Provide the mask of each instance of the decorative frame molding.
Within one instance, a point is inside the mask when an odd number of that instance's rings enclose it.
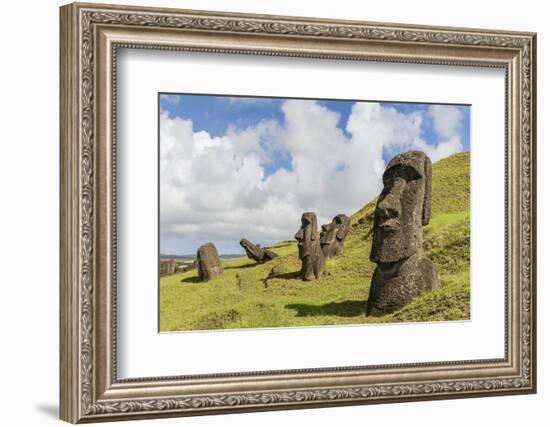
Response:
[[[61,137],[60,346],[61,419],[71,422],[97,421],[342,405],[509,394],[532,393],[536,391],[536,320],[535,299],[536,259],[535,106],[536,34],[528,33],[327,20],[74,3],[61,8],[60,133]],[[116,49],[123,47],[358,60],[500,67],[506,69],[506,151],[506,258],[506,326],[505,359],[491,360],[281,371],[166,378],[147,378],[122,381],[116,378],[116,185],[115,137],[116,133]]]

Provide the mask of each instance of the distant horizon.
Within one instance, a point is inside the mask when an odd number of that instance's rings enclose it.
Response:
[[[381,175],[388,161],[399,152],[415,149],[426,152],[434,162],[451,154],[470,150],[470,106],[462,105],[386,102],[323,100],[303,100],[279,98],[235,97],[208,95],[159,94],[159,151],[160,194],[159,243],[160,255],[191,256],[204,242],[213,241],[220,255],[246,255],[238,243],[242,237],[264,247],[292,238],[299,227],[301,214],[306,211],[317,212],[319,227],[341,213],[351,215],[375,197],[381,189]]]
[[[196,253],[192,254],[178,254],[172,253],[168,254],[164,253],[160,253],[159,256],[162,259],[170,259],[175,257],[182,258],[196,258]],[[238,258],[236,257],[246,256],[246,252],[243,251],[242,253],[219,253],[217,254],[221,257],[231,257]]]

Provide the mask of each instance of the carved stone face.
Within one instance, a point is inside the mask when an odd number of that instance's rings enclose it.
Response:
[[[307,212],[302,215],[301,226],[294,238],[298,241],[299,256],[302,262],[302,266],[300,274],[302,279],[307,281],[320,278],[323,273],[325,261],[321,248],[317,224],[317,219],[315,213]]]
[[[296,234],[294,238],[298,241],[299,257],[302,259],[314,252],[315,244],[319,245],[319,239],[317,227],[317,219],[315,213],[311,212],[307,212],[302,215],[301,222],[301,227]]]
[[[328,257],[339,255],[342,249],[344,240],[349,230],[349,226],[350,222],[349,217],[343,214],[336,215],[330,224],[326,224],[322,225],[322,231],[320,237],[320,241],[323,252],[324,255]]]
[[[254,244],[248,240],[244,238],[240,240],[240,244],[245,250],[248,256],[254,258],[260,259],[262,250],[259,246]]]
[[[377,203],[374,218],[373,244],[370,257],[371,261],[378,263],[393,263],[404,259],[421,250],[423,238],[422,225],[428,224],[431,210],[431,161],[423,152],[412,151],[397,155],[389,163],[383,175],[383,182],[384,186]]]

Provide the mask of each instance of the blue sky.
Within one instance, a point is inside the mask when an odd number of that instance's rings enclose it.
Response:
[[[160,94],[160,189],[161,193],[160,244],[162,253],[191,254],[205,241],[214,241],[220,253],[242,253],[238,242],[242,236],[262,245],[293,237],[303,211],[315,211],[322,223],[338,213],[350,214],[377,195],[380,189],[380,176],[386,163],[397,153],[411,149],[422,149],[435,161],[455,152],[470,150],[470,106],[338,100],[297,100],[278,98],[256,98],[202,95]]]

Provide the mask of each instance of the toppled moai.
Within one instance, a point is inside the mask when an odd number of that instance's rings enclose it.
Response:
[[[223,268],[216,248],[213,243],[206,243],[199,247],[196,260],[197,264],[199,280],[206,282],[211,280],[223,273]]]
[[[264,262],[269,261],[277,257],[276,253],[266,248],[263,248],[259,245],[254,244],[246,239],[242,238],[239,243],[244,249],[248,257],[249,258],[261,263]]]
[[[340,255],[343,249],[345,239],[349,231],[350,225],[350,221],[349,217],[343,214],[336,215],[330,224],[326,224],[322,225],[322,230],[320,236],[321,249],[326,259]]]
[[[421,151],[410,151],[395,156],[388,164],[383,176],[383,189],[377,202],[374,218],[373,240],[370,259],[378,265],[372,278],[367,307],[367,315],[378,316],[394,312],[425,292],[437,288],[439,284],[437,269],[433,262],[422,254],[423,226],[429,223],[431,212],[431,187],[432,183],[431,160]]]
[[[325,258],[321,249],[320,238],[318,231],[317,220],[315,213],[311,212],[307,212],[302,215],[301,222],[301,227],[294,237],[298,242],[299,256],[302,262],[301,275],[302,280],[310,281],[321,276],[324,270],[325,262]]]

